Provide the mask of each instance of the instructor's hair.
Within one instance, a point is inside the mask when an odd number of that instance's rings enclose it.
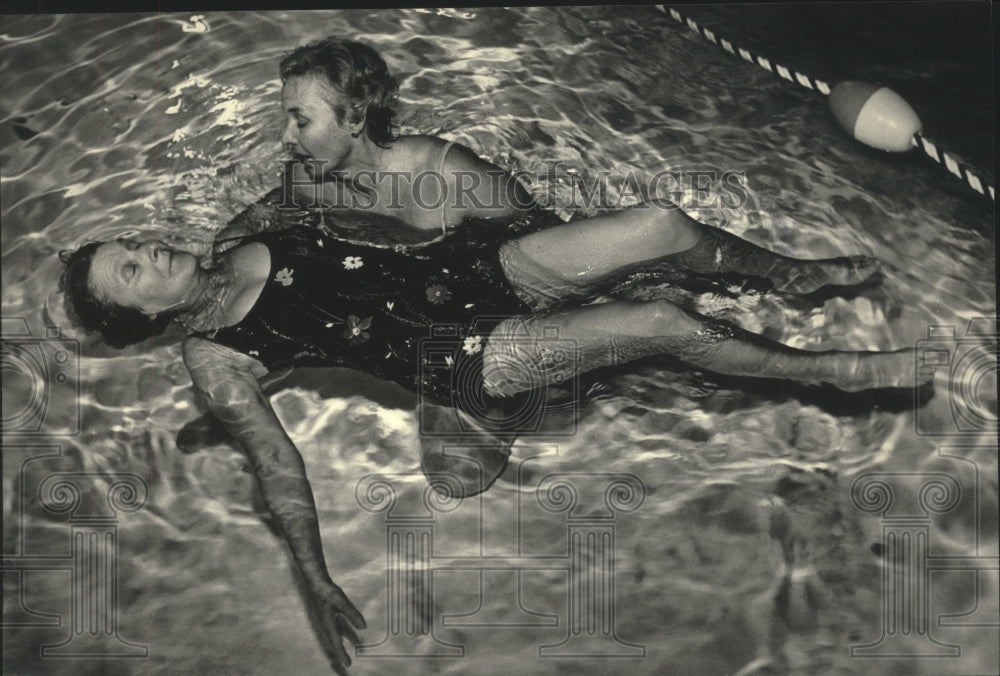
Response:
[[[364,132],[377,146],[386,147],[398,139],[392,120],[396,113],[391,106],[398,100],[398,82],[390,73],[385,62],[373,48],[359,42],[339,39],[331,37],[299,47],[281,60],[279,68],[281,81],[286,82],[289,78],[320,75],[331,85],[349,98],[350,113],[341,105],[334,105],[335,114],[341,123],[347,118],[351,124],[364,119]]]

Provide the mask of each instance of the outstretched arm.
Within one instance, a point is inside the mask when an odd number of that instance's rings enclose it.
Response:
[[[203,415],[185,424],[178,433],[175,441],[178,449],[185,453],[193,453],[206,446],[222,443],[232,444],[233,439],[210,410]],[[273,370],[258,379],[259,386],[266,396],[270,396],[282,388],[282,383],[292,371],[291,366],[286,368]]]
[[[356,630],[365,628],[364,618],[330,577],[325,563],[314,499],[301,456],[285,432],[261,389],[253,371],[255,361],[232,350],[203,339],[191,338],[184,345],[184,358],[196,387],[204,394],[210,408],[241,446],[251,463],[264,501],[284,536],[305,581],[327,642],[326,650],[332,666],[340,675],[351,662],[342,644],[342,634],[358,644]]]

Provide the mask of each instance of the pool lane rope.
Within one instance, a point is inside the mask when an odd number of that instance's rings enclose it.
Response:
[[[855,138],[872,147],[887,151],[901,152],[917,146],[929,157],[977,192],[995,201],[995,191],[992,185],[984,186],[981,173],[946,152],[939,150],[936,144],[921,133],[921,122],[910,106],[897,94],[889,88],[863,82],[844,81],[831,88],[828,83],[774,62],[736,45],[674,9],[657,4],[659,9],[680,23],[728,52],[779,76],[788,81],[829,96],[830,107],[841,126]]]

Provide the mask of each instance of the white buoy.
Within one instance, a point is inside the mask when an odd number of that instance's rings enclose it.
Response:
[[[901,152],[913,147],[920,147],[926,156],[938,163],[977,192],[995,201],[995,188],[982,177],[982,173],[944,150],[940,150],[934,142],[923,135],[920,120],[910,106],[892,90],[863,82],[845,82],[838,84],[835,93],[827,83],[762,56],[754,54],[681,13],[677,8],[658,5],[657,7],[679,23],[730,53],[771,72],[788,81],[830,96],[830,105],[838,121],[854,138],[878,149]]]
[[[845,81],[837,84],[831,91],[829,98],[830,106],[838,122],[856,139],[872,147],[886,151],[903,152],[913,147],[913,137],[923,129],[919,118],[907,102],[891,89],[869,83],[856,81]]]

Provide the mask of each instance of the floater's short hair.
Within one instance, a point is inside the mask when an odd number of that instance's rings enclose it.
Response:
[[[94,255],[103,242],[91,242],[74,251],[62,251],[59,255],[65,267],[60,277],[59,289],[64,295],[64,302],[67,314],[73,324],[82,328],[89,333],[98,332],[107,345],[120,349],[161,334],[167,329],[174,315],[169,313],[162,313],[152,320],[137,309],[98,299],[89,284],[89,277]]]

